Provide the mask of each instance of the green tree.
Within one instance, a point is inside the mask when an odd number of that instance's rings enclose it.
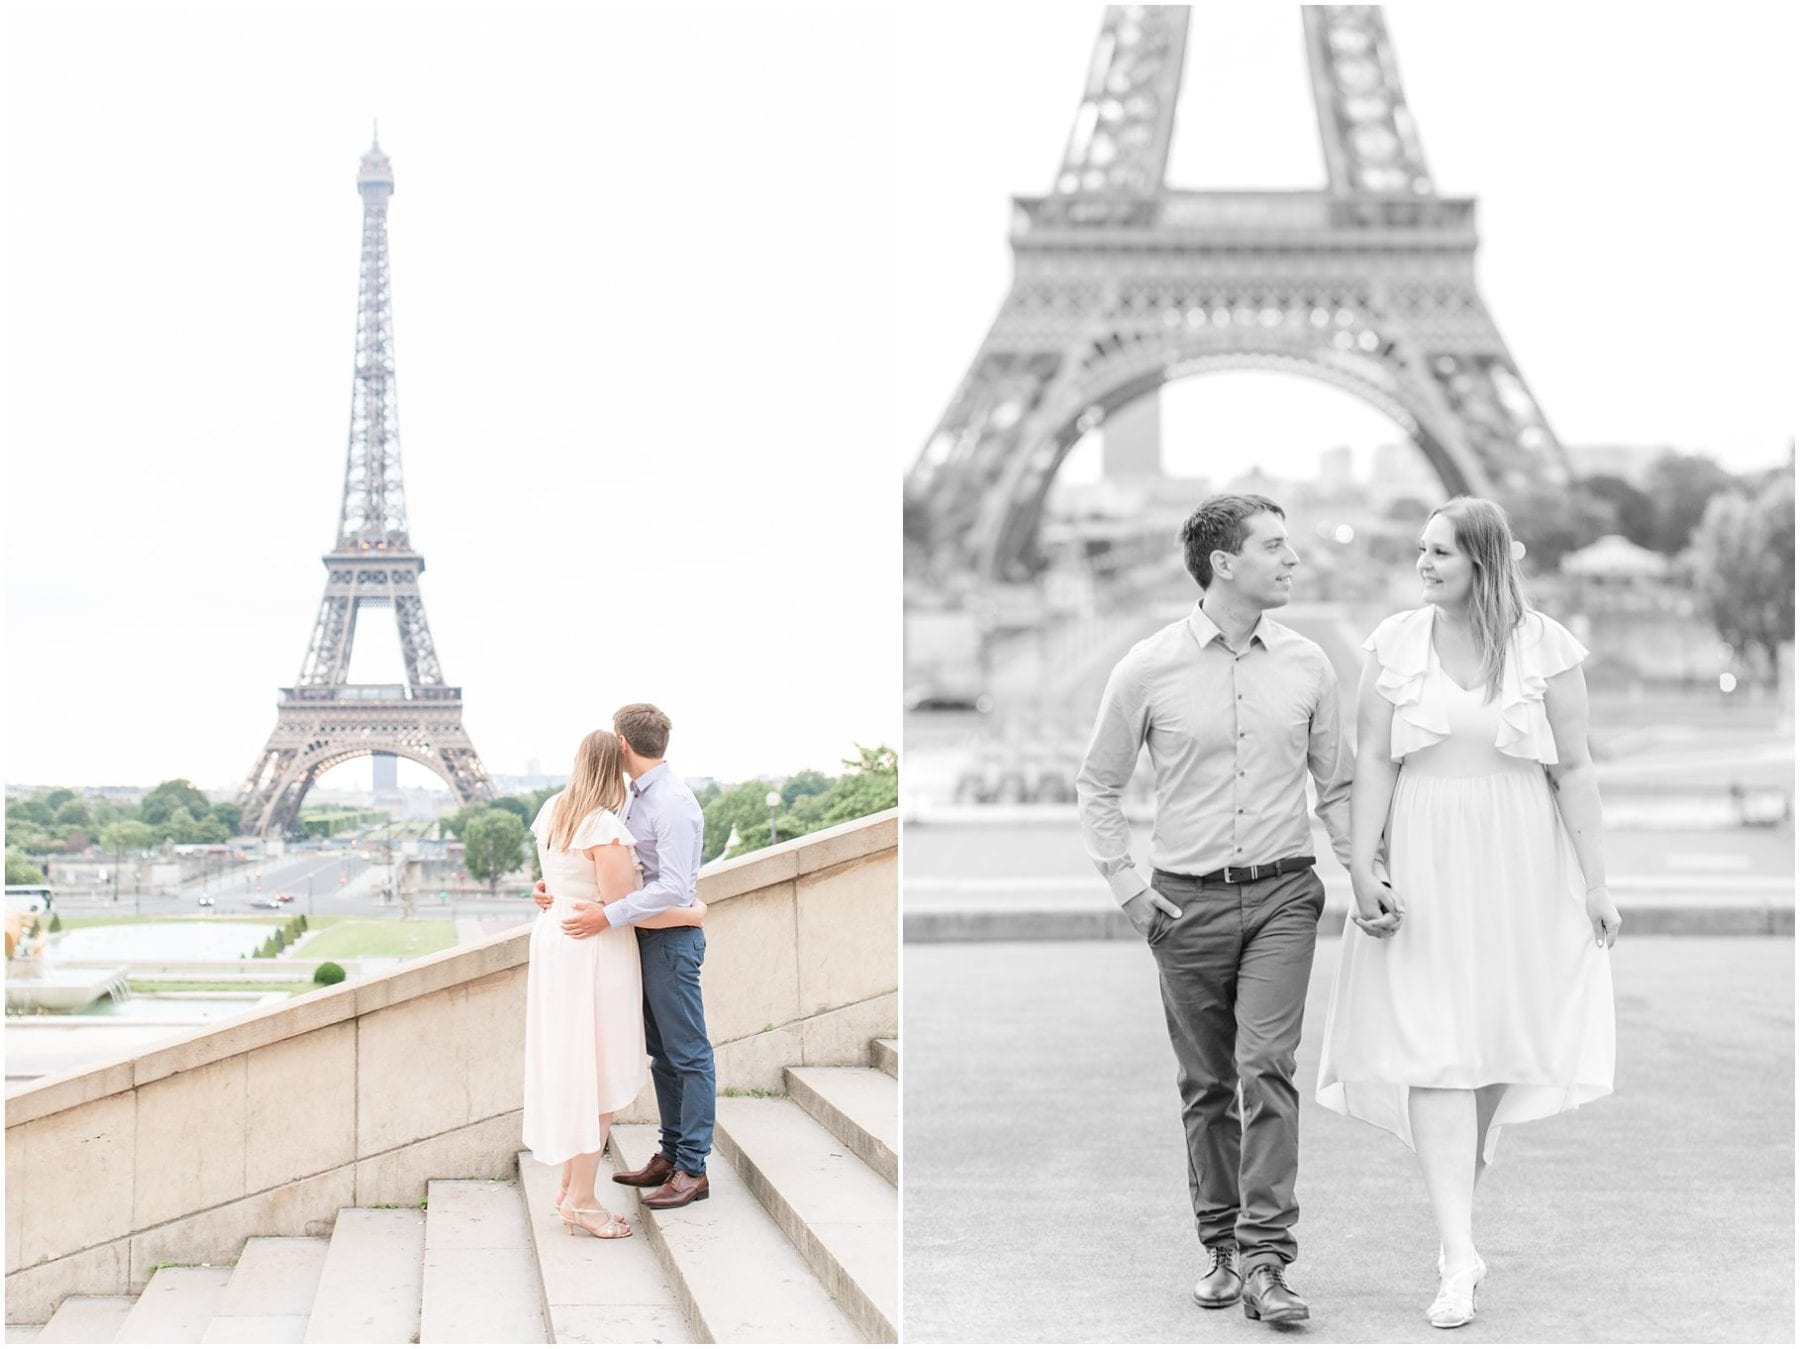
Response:
[[[768,808],[765,802],[771,785],[765,781],[753,780],[724,789],[703,809],[704,829],[702,855],[704,860],[713,860],[722,855],[733,828],[737,829],[741,839],[748,838],[760,825],[760,837],[766,846],[768,835]]]
[[[78,798],[76,793],[72,789],[58,787],[45,792],[42,797],[44,803],[52,813],[57,812],[67,803]]]
[[[489,809],[474,816],[467,824],[463,833],[465,867],[471,875],[486,882],[490,894],[495,892],[500,877],[523,866],[527,832],[524,824],[517,815],[505,810]]]
[[[18,849],[10,846],[6,849],[5,862],[5,883],[9,885],[40,885],[44,883],[44,873]]]
[[[784,806],[791,808],[800,797],[819,795],[829,791],[835,781],[823,773],[812,769],[807,769],[793,775],[782,785],[781,790]]]
[[[152,825],[164,823],[177,810],[184,810],[192,819],[210,813],[210,803],[204,794],[185,778],[164,781],[144,795],[138,807],[139,818]]]
[[[1719,492],[1711,498],[1695,531],[1688,557],[1698,590],[1722,639],[1743,652],[1761,652],[1766,680],[1772,688],[1778,681],[1778,653],[1781,645],[1794,640],[1795,570],[1795,488],[1792,473],[1770,480],[1754,498],[1739,492]]]
[[[1617,532],[1640,546],[1653,548],[1658,537],[1658,514],[1656,502],[1645,492],[1624,479],[1613,475],[1595,475],[1581,480],[1579,486],[1589,496],[1612,505]]]
[[[117,857],[129,852],[136,852],[153,847],[158,840],[155,832],[149,825],[137,820],[126,819],[117,821],[104,827],[100,834],[100,845],[104,851]]]
[[[78,797],[66,801],[55,809],[54,822],[58,827],[65,829],[86,829],[92,826],[93,822],[92,812],[86,801]]]
[[[6,810],[7,821],[9,825],[15,820],[34,824],[46,828],[53,824],[54,810],[41,797],[35,796],[31,798],[8,800]]]
[[[519,797],[510,795],[497,798],[491,805],[492,809],[504,810],[517,816],[528,827],[535,818],[536,811],[534,806],[526,800]]]
[[[225,826],[227,838],[238,834],[242,827],[242,817],[241,808],[234,802],[218,802],[211,806],[212,817]]]

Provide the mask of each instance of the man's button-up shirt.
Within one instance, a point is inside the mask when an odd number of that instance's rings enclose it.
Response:
[[[626,926],[666,910],[690,904],[695,899],[705,820],[694,793],[664,763],[655,765],[630,784],[622,820],[635,840],[635,853],[644,870],[642,887],[604,907],[611,926]]]
[[[1130,831],[1120,803],[1141,751],[1147,745],[1155,776],[1155,812],[1149,861],[1154,868],[1197,877],[1225,867],[1263,864],[1311,852],[1305,781],[1309,771],[1319,787],[1317,808],[1340,862],[1349,863],[1348,809],[1352,760],[1341,733],[1336,675],[1319,646],[1263,614],[1242,651],[1232,650],[1202,607],[1134,646],[1113,670],[1077,784],[1085,848],[1121,904],[1150,884],[1130,857]]]

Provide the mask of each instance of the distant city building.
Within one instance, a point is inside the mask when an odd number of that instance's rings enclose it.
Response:
[[[1353,450],[1348,446],[1336,446],[1321,452],[1319,457],[1318,482],[1321,487],[1344,487],[1356,482],[1355,461]]]

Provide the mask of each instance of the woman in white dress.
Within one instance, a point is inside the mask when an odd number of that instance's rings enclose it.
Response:
[[[1621,923],[1606,886],[1596,776],[1587,745],[1587,693],[1580,663],[1588,653],[1562,625],[1525,607],[1515,547],[1505,512],[1492,502],[1461,496],[1433,513],[1421,534],[1417,567],[1426,605],[1385,619],[1370,636],[1358,698],[1358,749],[1352,800],[1352,878],[1355,902],[1328,1011],[1318,1088],[1320,1103],[1391,1131],[1416,1152],[1441,1238],[1438,1296],[1426,1314],[1441,1329],[1468,1323],[1485,1266],[1472,1242],[1473,1193],[1482,1168],[1493,1160],[1499,1126],[1556,1114],[1611,1092],[1614,1066],[1613,998],[1608,954]]]
[[[617,735],[607,728],[589,733],[580,745],[567,787],[545,801],[532,828],[545,881],[556,902],[537,917],[531,936],[528,967],[523,1140],[538,1161],[563,1168],[555,1205],[568,1230],[608,1239],[632,1235],[628,1222],[599,1205],[595,1192],[596,1174],[614,1113],[635,1100],[648,1078],[637,940],[631,927],[609,928],[590,938],[570,938],[561,926],[580,903],[611,903],[638,888],[638,872],[631,836],[618,816],[627,795]],[[697,902],[641,921],[638,926],[661,927],[702,923],[706,905]]]

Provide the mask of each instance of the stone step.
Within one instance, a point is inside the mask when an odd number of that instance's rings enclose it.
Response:
[[[5,1329],[4,1343],[31,1343],[36,1341],[44,1328],[42,1325],[24,1324],[6,1324]]]
[[[112,1341],[130,1313],[134,1300],[127,1296],[75,1296],[66,1297],[35,1338],[40,1343],[100,1343]],[[9,1329],[8,1340],[13,1339]]]
[[[511,1180],[431,1180],[429,1185],[421,1296],[420,1343],[486,1343],[513,1344],[549,1342],[535,1257],[519,1187]]]
[[[880,1038],[871,1041],[871,1065],[897,1079],[899,1075],[899,1043],[896,1039]]]
[[[222,1299],[233,1270],[231,1266],[169,1267],[155,1271],[127,1317],[114,1339],[123,1343],[199,1343],[202,1339]]]
[[[790,1100],[720,1098],[714,1151],[736,1170],[860,1330],[872,1342],[897,1342],[898,1320],[899,1197],[896,1188],[856,1157],[822,1125]]]
[[[247,1240],[211,1322],[200,1340],[205,1343],[302,1343],[329,1245],[324,1238],[292,1237],[254,1237]]]
[[[897,1079],[873,1068],[837,1067],[789,1067],[784,1071],[791,1098],[888,1183],[897,1186],[899,1177],[899,1085]]]
[[[603,1343],[687,1343],[696,1340],[678,1295],[636,1217],[636,1191],[611,1184],[609,1176],[617,1168],[610,1154],[602,1160],[595,1196],[602,1207],[629,1220],[635,1233],[629,1238],[601,1239],[567,1231],[553,1206],[561,1168],[539,1164],[528,1151],[519,1154],[519,1177],[552,1336],[556,1342]]]
[[[304,1336],[305,1343],[375,1343],[406,1344],[416,1342],[418,1336],[427,1215],[415,1207],[389,1209],[351,1208],[338,1212]]]
[[[866,1339],[730,1164],[715,1151],[708,1163],[709,1198],[677,1210],[654,1211],[636,1206],[636,1194],[628,1201],[637,1212],[635,1225],[663,1261],[697,1339],[717,1343],[855,1343]],[[614,1129],[610,1147],[624,1170],[642,1168],[657,1150],[658,1130],[653,1126],[627,1126]]]

